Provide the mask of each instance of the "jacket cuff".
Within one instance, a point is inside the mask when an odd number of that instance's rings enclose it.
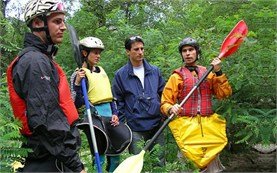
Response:
[[[168,106],[166,110],[168,110],[166,112],[168,116],[172,115],[170,113],[170,111],[172,107],[173,106]]]
[[[216,82],[219,83],[223,83],[227,81],[226,75],[224,74],[220,75],[222,76],[216,76]]]
[[[220,71],[215,72],[216,76],[221,76],[223,74],[222,70],[218,70]]]
[[[75,169],[71,171],[78,173],[82,171],[83,169],[84,171],[84,166],[82,162],[81,165]]]

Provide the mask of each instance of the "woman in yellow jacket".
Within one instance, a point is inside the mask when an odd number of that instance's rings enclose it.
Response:
[[[221,61],[219,58],[215,58],[212,62],[213,70],[182,106],[179,105],[207,70],[204,66],[197,65],[197,61],[201,54],[201,51],[199,45],[195,39],[189,37],[182,40],[179,45],[179,49],[184,65],[174,71],[167,82],[162,94],[161,103],[161,112],[166,115],[176,114],[177,118],[174,119],[168,124],[178,145],[183,155],[191,160],[204,172],[221,172],[224,168],[219,160],[218,155],[227,143],[226,130],[226,121],[213,111],[212,106],[212,98],[213,94],[217,99],[223,99],[231,95],[232,91],[231,87],[228,82],[227,77],[221,72]]]

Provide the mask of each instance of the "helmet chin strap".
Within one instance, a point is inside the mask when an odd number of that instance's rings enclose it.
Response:
[[[42,15],[42,19],[44,23],[44,27],[37,28],[33,28],[32,26],[31,30],[33,31],[42,32],[40,31],[45,31],[47,40],[47,44],[50,45],[54,44],[51,38],[47,22],[47,17],[44,13],[44,15]]]

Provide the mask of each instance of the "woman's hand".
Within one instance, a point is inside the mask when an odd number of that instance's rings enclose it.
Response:
[[[80,85],[82,78],[86,77],[85,76],[85,71],[83,69],[79,69],[77,72],[76,78],[75,81],[75,85],[80,86]]]
[[[119,119],[117,115],[112,115],[111,122],[110,120],[111,125],[115,126],[119,125]]]

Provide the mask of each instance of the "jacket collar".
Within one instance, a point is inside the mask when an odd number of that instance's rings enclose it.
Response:
[[[143,60],[143,67],[144,65],[145,74],[147,74],[151,72],[152,70],[152,68],[150,64],[144,59]],[[129,75],[134,75],[133,68],[133,67],[130,60],[129,60],[127,64],[128,72]]]
[[[34,47],[38,49],[43,53],[45,54],[50,58],[51,58],[56,55],[58,48],[53,44],[48,45],[48,44],[43,43],[40,38],[32,33],[27,33],[25,34],[24,43],[24,47]]]

